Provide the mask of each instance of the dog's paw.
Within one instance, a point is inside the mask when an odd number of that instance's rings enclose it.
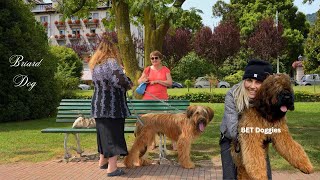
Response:
[[[191,162],[185,164],[181,164],[182,167],[187,169],[191,169],[195,168],[195,164]]]
[[[308,165],[310,166],[307,166],[302,169],[300,169],[303,173],[308,174],[310,174],[314,172],[314,170],[312,166],[313,165]]]
[[[142,166],[146,166],[152,164],[152,160],[146,159],[141,159],[141,164]]]
[[[126,157],[125,157],[123,162],[126,167],[129,168],[133,168],[134,166],[132,162],[133,161],[131,161]]]

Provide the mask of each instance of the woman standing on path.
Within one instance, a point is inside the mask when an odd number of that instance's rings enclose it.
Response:
[[[125,172],[117,168],[117,159],[118,155],[125,156],[128,154],[126,142],[124,136],[124,128],[125,118],[130,115],[130,113],[126,101],[126,91],[130,89],[133,85],[131,81],[124,73],[119,59],[116,45],[112,41],[105,37],[97,49],[90,61],[89,66],[92,71],[92,79],[94,86],[94,92],[91,104],[91,114],[96,120],[98,153],[100,153],[100,159],[99,161],[100,169],[107,169],[107,176],[120,176]]]

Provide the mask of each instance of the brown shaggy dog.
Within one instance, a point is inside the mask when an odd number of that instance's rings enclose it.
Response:
[[[244,112],[239,122],[238,128],[240,151],[239,153],[235,152],[234,146],[231,151],[235,162],[238,168],[238,179],[253,179],[262,180],[267,179],[266,157],[268,152],[268,142],[272,142],[273,146],[277,152],[289,162],[293,166],[308,174],[313,172],[313,167],[307,155],[300,144],[293,140],[292,136],[290,135],[286,121],[286,115],[287,110],[294,110],[293,90],[291,85],[289,76],[284,74],[274,74],[276,75],[271,75],[262,83],[261,87],[257,93],[256,97],[253,101],[253,106]]]
[[[129,168],[136,166],[147,165],[151,162],[141,157],[147,152],[147,147],[151,145],[153,141],[156,134],[161,133],[165,135],[169,138],[177,142],[177,146],[178,158],[180,165],[185,168],[192,168],[196,167],[190,158],[190,150],[192,141],[202,133],[207,125],[213,119],[214,113],[212,109],[208,107],[200,106],[188,106],[186,113],[168,114],[170,113],[158,114],[146,114],[141,117],[144,125],[137,123],[136,137],[133,145],[127,157],[125,157],[124,162],[125,166]]]

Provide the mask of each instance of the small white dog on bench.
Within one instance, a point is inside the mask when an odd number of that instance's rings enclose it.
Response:
[[[96,127],[96,123],[94,118],[86,118],[83,116],[81,116],[77,118],[73,124],[72,128],[94,128]]]

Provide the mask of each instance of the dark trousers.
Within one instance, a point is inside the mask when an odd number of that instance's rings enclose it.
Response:
[[[233,161],[231,154],[231,139],[221,136],[220,140],[221,156],[222,165],[223,179],[226,180],[236,180],[237,178],[237,169]],[[272,176],[270,162],[268,154],[266,158],[267,168],[267,175],[269,180],[272,180]]]

